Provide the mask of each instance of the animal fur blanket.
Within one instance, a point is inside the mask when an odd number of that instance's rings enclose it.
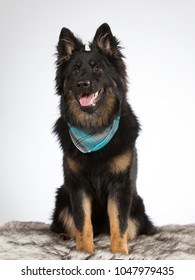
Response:
[[[95,238],[95,252],[92,254],[87,254],[76,251],[75,245],[75,241],[72,239],[65,241],[59,237],[59,235],[51,232],[48,224],[37,222],[20,222],[15,221],[4,224],[6,225],[0,227],[0,259],[8,260],[23,259],[68,260],[99,259],[108,260],[112,259],[137,260],[162,260],[169,259],[173,260],[177,259],[195,259],[195,224],[183,225],[169,225],[158,228],[158,233],[153,236],[139,236],[136,240],[129,241],[128,245],[129,251],[129,255],[125,256],[117,254],[113,255],[110,251],[110,243],[109,236],[102,235]]]

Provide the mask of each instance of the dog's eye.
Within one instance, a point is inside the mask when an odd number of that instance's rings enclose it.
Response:
[[[96,64],[93,68],[93,71],[97,73],[103,72],[102,71],[102,70],[101,66],[97,65]]]
[[[75,74],[79,73],[80,69],[79,71],[79,67],[74,67],[73,70],[74,75]]]

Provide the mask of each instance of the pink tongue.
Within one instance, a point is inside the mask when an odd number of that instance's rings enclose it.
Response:
[[[89,106],[93,104],[94,94],[90,94],[92,95],[80,97],[79,100],[81,106]]]

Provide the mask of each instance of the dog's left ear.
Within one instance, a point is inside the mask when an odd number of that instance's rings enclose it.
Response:
[[[97,47],[100,51],[106,55],[111,56],[117,56],[120,52],[119,42],[116,38],[112,33],[110,28],[108,24],[106,23],[105,23],[101,25],[97,30],[92,43],[91,45],[92,49],[93,47]]]
[[[127,86],[127,77],[126,68],[125,64],[123,60],[124,56],[121,52],[120,42],[118,40],[115,36],[113,36],[112,32],[108,24],[104,22],[97,30],[93,40],[90,46],[91,50],[96,49],[102,53],[107,56],[108,59],[112,60],[112,62],[116,69],[119,75],[119,78],[122,83],[122,85],[124,93],[126,93],[128,89]]]

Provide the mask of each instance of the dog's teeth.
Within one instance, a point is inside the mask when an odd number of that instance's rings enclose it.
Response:
[[[97,91],[94,95],[95,99],[98,95],[98,92]]]

